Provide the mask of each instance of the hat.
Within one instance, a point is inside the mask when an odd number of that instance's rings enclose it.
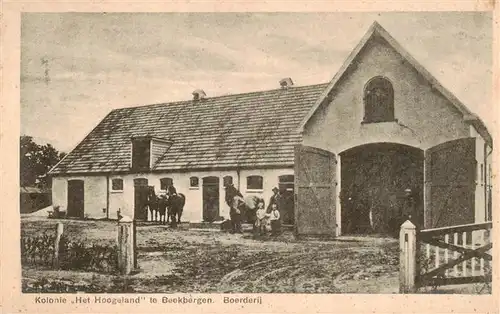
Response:
[[[276,187],[275,187],[271,190],[274,192],[276,192],[280,190]]]

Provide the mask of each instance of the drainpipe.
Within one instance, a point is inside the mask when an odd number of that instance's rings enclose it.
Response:
[[[241,187],[240,178],[240,169],[238,168],[237,168],[236,172],[237,170],[238,185],[238,189],[240,192],[240,185]]]
[[[109,183],[110,179],[109,175],[110,174],[106,175],[106,209],[106,219],[109,219],[109,206],[110,188]]]

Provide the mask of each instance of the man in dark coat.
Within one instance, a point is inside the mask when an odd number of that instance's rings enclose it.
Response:
[[[272,190],[274,194],[271,196],[267,209],[267,213],[270,213],[272,210],[272,205],[276,203],[278,211],[280,210],[279,206],[280,204],[280,200],[281,196],[279,192],[280,192],[278,188],[276,187],[275,186]]]
[[[169,185],[167,188],[167,193],[169,196],[176,195],[177,195],[177,193],[176,189],[173,185]]]
[[[233,184],[231,184],[226,186],[226,192],[225,199],[226,203],[230,208],[231,231],[234,233],[242,233],[241,224],[241,209],[239,208],[240,204],[236,204],[235,197],[238,196],[243,200],[242,194],[235,188]]]

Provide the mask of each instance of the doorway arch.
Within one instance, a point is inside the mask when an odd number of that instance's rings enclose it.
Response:
[[[367,233],[398,234],[400,224],[409,217],[418,226],[423,226],[424,210],[424,150],[403,144],[382,142],[365,144],[348,149],[340,153],[341,161],[341,188],[340,195],[341,217],[342,234]]]

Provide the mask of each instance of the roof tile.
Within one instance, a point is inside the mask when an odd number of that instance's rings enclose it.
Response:
[[[158,160],[151,169],[158,171],[194,169],[198,168],[288,166],[293,165],[294,145],[300,143],[301,135],[296,133],[296,128],[327,86],[327,84],[315,85],[208,98],[198,101],[186,101],[129,108],[117,109],[110,112],[89,135],[52,170],[50,174],[117,172],[130,171],[130,137],[135,136],[151,136],[172,140],[173,144]]]

